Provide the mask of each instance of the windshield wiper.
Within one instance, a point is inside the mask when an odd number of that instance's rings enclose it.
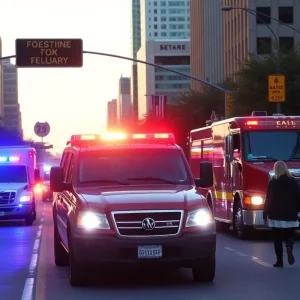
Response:
[[[96,179],[98,180],[93,180],[83,181],[80,183],[116,183],[122,185],[128,185],[128,184],[123,182],[111,179]]]
[[[127,178],[127,180],[137,180],[150,181],[154,180],[153,181],[157,180],[158,181],[162,181],[169,184],[176,185],[176,183],[162,178],[157,177],[153,177],[147,176],[149,177],[141,177],[131,178]]]
[[[269,156],[254,156],[250,159],[254,160],[259,159],[269,159],[275,161],[276,161],[280,160]]]

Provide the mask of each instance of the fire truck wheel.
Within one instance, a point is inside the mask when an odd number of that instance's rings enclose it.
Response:
[[[239,201],[236,206],[234,210],[234,214],[233,225],[234,232],[239,239],[247,239],[249,235],[250,231],[250,229],[249,227],[244,225],[244,223],[242,211],[242,207],[240,201]]]
[[[204,263],[202,263],[197,266],[192,268],[193,277],[194,281],[201,282],[210,282],[214,280],[215,274],[215,255],[212,260]]]

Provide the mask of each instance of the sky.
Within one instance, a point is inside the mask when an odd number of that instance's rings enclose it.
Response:
[[[33,129],[36,122],[49,122],[51,129],[50,134],[43,140],[54,145],[53,153],[62,152],[72,134],[89,133],[98,133],[106,131],[107,102],[117,97],[118,93],[118,81],[121,76],[130,76],[130,61],[106,57],[84,54],[82,68],[42,68],[18,68],[18,88],[19,102],[21,107],[24,136],[38,141],[42,140],[35,135]],[[84,50],[108,53],[131,57],[130,48],[130,0],[50,0],[1,0],[0,35],[2,42],[2,56],[15,55],[15,38],[82,38]]]

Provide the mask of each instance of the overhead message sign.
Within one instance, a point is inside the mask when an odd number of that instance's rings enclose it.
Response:
[[[269,99],[269,102],[284,102],[286,101],[285,88],[285,76],[283,75],[270,75],[268,78]]]
[[[57,67],[82,67],[83,63],[83,43],[82,39],[16,39],[16,67],[38,67],[42,68]]]

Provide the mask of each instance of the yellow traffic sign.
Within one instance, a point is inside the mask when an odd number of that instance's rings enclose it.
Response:
[[[226,118],[228,118],[232,117],[232,113],[233,99],[231,93],[227,93],[225,94],[226,100]]]
[[[284,102],[286,101],[285,82],[285,76],[283,75],[270,75],[268,78],[269,99],[269,102]]]

